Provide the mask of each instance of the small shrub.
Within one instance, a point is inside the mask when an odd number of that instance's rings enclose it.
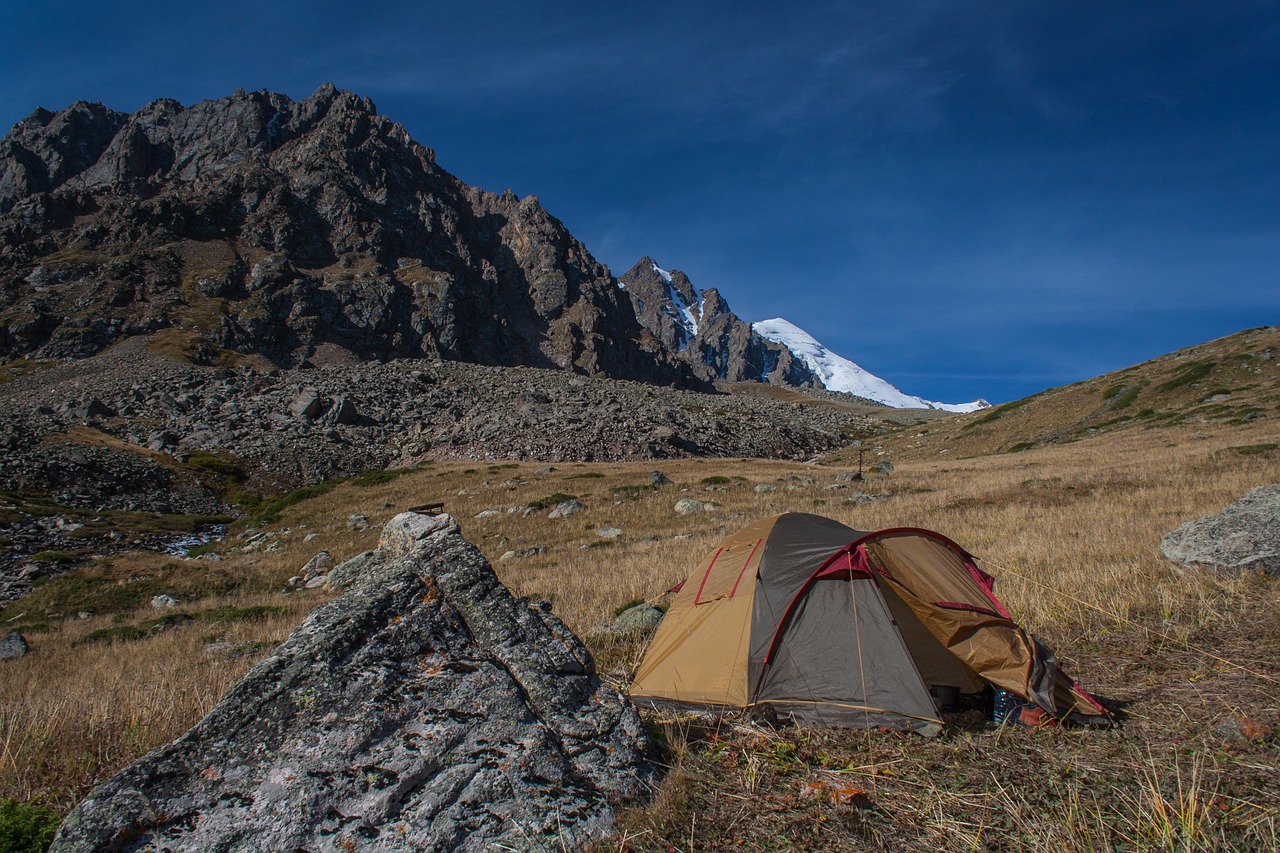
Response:
[[[191,454],[186,460],[188,465],[234,481],[239,482],[245,480],[245,474],[236,461],[226,456],[202,451],[198,451]]]
[[[718,475],[712,475],[704,478],[700,481],[702,485],[722,485],[730,483],[731,481],[729,477]]]
[[[410,470],[411,469],[401,469],[396,471],[386,470],[376,470],[363,472],[352,479],[351,483],[356,486],[361,487],[370,487],[387,483],[392,481]]]
[[[59,550],[45,550],[31,555],[30,559],[37,562],[45,562],[50,563],[65,564],[77,561],[77,555],[73,553]]]
[[[595,479],[604,477],[604,474],[597,472],[584,472],[582,473],[570,475],[567,479]]]
[[[1186,366],[1172,378],[1157,386],[1157,390],[1166,392],[1195,383],[1208,376],[1215,366],[1213,362],[1196,362]]]
[[[570,500],[575,500],[579,498],[575,495],[558,492],[536,500],[527,504],[528,508],[535,510],[539,510],[552,507]]]
[[[50,809],[35,803],[20,803],[14,800],[4,799],[0,801],[0,851],[7,853],[43,853],[48,848],[61,821],[61,817]]]
[[[75,641],[72,645],[77,646],[99,643],[126,642],[140,640],[173,628],[179,627],[193,621],[193,617],[184,612],[166,614],[158,618],[146,621],[138,625],[124,625],[96,630]]]
[[[281,496],[263,501],[256,509],[251,519],[252,523],[258,526],[274,523],[279,520],[280,514],[287,508],[296,504],[325,494],[333,489],[339,481],[331,480],[309,486],[305,486]]]

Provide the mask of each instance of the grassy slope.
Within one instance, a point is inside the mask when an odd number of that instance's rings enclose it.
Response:
[[[442,499],[516,593],[549,599],[572,627],[587,636],[604,671],[625,680],[641,649],[594,636],[593,628],[627,600],[656,596],[686,574],[720,537],[751,519],[787,510],[822,512],[863,530],[902,524],[940,529],[979,555],[1010,610],[1058,651],[1065,669],[1128,716],[1113,732],[993,731],[969,716],[932,741],[884,733],[759,728],[676,717],[649,718],[666,740],[668,771],[651,804],[623,813],[619,836],[602,849],[1080,849],[1085,848],[1274,849],[1280,841],[1280,746],[1275,735],[1280,694],[1280,589],[1274,579],[1184,576],[1159,557],[1158,540],[1180,522],[1219,510],[1251,487],[1280,481],[1279,428],[1272,386],[1230,393],[1260,407],[1273,394],[1265,417],[1242,422],[1230,417],[1111,425],[1102,436],[991,455],[921,445],[918,426],[884,439],[897,467],[862,484],[837,483],[848,453],[825,466],[750,460],[570,465],[539,473],[540,464],[439,464],[368,486],[350,482],[285,509],[271,526],[278,550],[243,550],[247,539],[228,538],[220,561],[127,556],[48,584],[0,614],[0,623],[27,630],[33,653],[0,667],[0,795],[42,799],[65,811],[93,782],[191,725],[269,644],[278,642],[325,594],[280,590],[321,547],[340,559],[375,545],[377,530],[349,530],[346,517],[358,510],[377,525],[406,506]],[[1219,375],[1157,391],[1184,363],[1207,360],[1202,351],[1133,369],[1151,395],[1205,394]],[[476,520],[482,510],[528,505],[556,493],[575,494],[588,509],[565,520],[511,512]],[[1106,378],[1060,392],[1061,431],[1115,382]],[[161,588],[173,590],[193,619],[157,630],[148,597]],[[1017,411],[1044,418],[1034,401],[983,426],[997,449],[1020,429]],[[690,495],[722,505],[714,514],[677,517],[674,502]],[[982,414],[929,425],[957,437]],[[127,626],[117,642],[82,642],[95,632]],[[677,484],[652,490],[646,474],[657,466]],[[208,657],[205,645],[230,642],[240,657]],[[607,544],[594,531],[605,524],[623,529],[621,540]],[[504,552],[546,546],[536,557],[499,560]],[[1194,647],[1249,667],[1253,675],[1194,651]],[[1253,739],[1226,736],[1245,718]],[[841,805],[841,787],[866,791]],[[247,607],[284,607],[265,617]]]
[[[915,430],[905,430],[886,443],[897,456],[920,458],[948,453],[954,456],[972,456],[1023,450],[1029,447],[1066,442],[1129,431],[1185,424],[1242,423],[1246,418],[1280,417],[1280,325],[1246,331],[1166,355],[1133,367],[1068,386],[1052,389],[978,413],[949,418]]]

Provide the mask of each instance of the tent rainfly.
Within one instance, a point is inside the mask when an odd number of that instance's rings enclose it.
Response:
[[[642,661],[629,693],[635,701],[654,706],[745,708],[769,705],[777,713],[808,724],[914,730],[931,737],[942,728],[933,695],[982,693],[989,683],[1033,703],[1059,719],[1097,723],[1109,720],[1107,712],[1057,666],[1051,652],[1018,626],[992,592],[993,581],[964,549],[941,534],[919,528],[894,528],[868,534],[813,514],[786,513],[752,523],[723,541],[680,587]]]

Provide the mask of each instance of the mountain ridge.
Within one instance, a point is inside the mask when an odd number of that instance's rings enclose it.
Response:
[[[187,106],[161,98],[130,114],[81,100],[58,112],[37,108],[0,141],[0,358],[85,358],[125,338],[147,334],[163,351],[198,364],[227,364],[260,355],[282,367],[360,360],[438,358],[498,366],[531,366],[690,388],[751,381],[805,388],[827,388],[822,365],[759,333],[733,312],[719,290],[697,291],[684,273],[665,270],[647,256],[617,278],[536,199],[469,186],[436,164],[435,152],[412,139],[404,127],[378,114],[373,101],[326,84],[301,101],[273,92],[237,93]],[[935,405],[907,395],[868,398],[889,405]]]

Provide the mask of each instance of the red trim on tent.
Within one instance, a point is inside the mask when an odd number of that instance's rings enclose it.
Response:
[[[968,571],[998,614],[1009,620],[1014,622],[1012,615],[996,597],[993,592],[994,578],[977,567],[976,558],[960,545],[944,535],[927,529],[910,527],[897,527],[868,534],[855,541],[850,547],[859,545],[870,540],[897,535],[918,535],[941,542],[960,554]],[[876,565],[875,568],[891,580],[892,576]]]
[[[870,579],[869,562],[864,554],[859,551],[859,564],[855,566],[851,553],[853,545],[842,548],[824,561],[814,573],[802,584],[785,609],[775,628],[767,651],[761,663],[761,671],[752,698],[752,702],[757,701],[768,666],[776,649],[783,628],[801,597],[817,579],[844,575],[851,579],[855,575],[862,575]]]
[[[723,553],[724,549],[720,548],[716,552],[708,566],[698,590],[695,596],[694,606],[700,603],[701,596],[711,572],[720,555]]]
[[[681,581],[666,591],[668,595],[669,594],[674,594],[679,592],[684,586],[687,581],[687,577],[686,579]]]
[[[933,606],[948,609],[972,612],[999,618],[1008,618],[1007,614],[1003,614],[990,609],[976,606],[971,604],[955,602],[936,601],[932,602]]]
[[[965,564],[971,575],[1000,614],[1010,621],[1014,621],[1011,615],[994,594],[994,578],[977,567],[972,558],[966,555]]]
[[[745,562],[740,570],[737,578],[728,596],[731,600],[734,596],[742,578],[753,557],[764,541],[764,537],[757,540]]]
[[[1085,689],[1081,687],[1068,677],[1067,677],[1071,684],[1071,688],[1104,714],[1108,719],[1112,718],[1111,712],[1093,697]]]

